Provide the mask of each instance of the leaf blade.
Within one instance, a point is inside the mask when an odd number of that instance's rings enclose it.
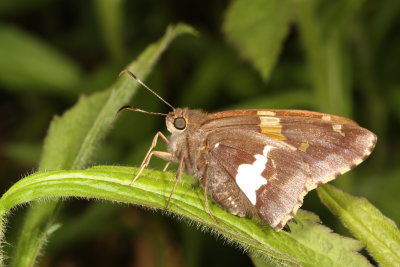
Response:
[[[0,25],[0,58],[3,58],[0,62],[0,83],[10,90],[31,92],[32,90],[55,93],[71,93],[74,87],[81,77],[82,71],[78,65],[71,59],[61,53],[53,47],[41,40],[16,27],[12,26]]]
[[[354,197],[330,185],[326,185],[318,189],[318,194],[321,200],[333,213],[337,215],[345,226],[360,240],[365,244],[367,249],[374,258],[383,266],[394,266],[400,264],[400,233],[395,223],[386,217],[375,207],[367,200],[363,198]]]
[[[235,0],[231,4],[226,13],[226,17],[223,26],[223,31],[228,39],[237,49],[241,56],[249,61],[261,75],[264,80],[268,79],[279,55],[284,39],[286,36],[291,18],[291,6],[292,1],[288,0],[274,0],[270,1],[260,0],[253,1]]]

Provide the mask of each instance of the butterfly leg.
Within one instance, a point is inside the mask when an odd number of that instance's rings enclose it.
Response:
[[[165,160],[170,161],[172,160],[172,156],[170,153],[161,151],[153,151],[154,148],[157,144],[159,136],[167,145],[169,143],[168,139],[160,132],[157,132],[157,133],[154,137],[151,145],[142,163],[138,172],[134,178],[129,185],[130,186],[135,182],[142,172],[144,168],[146,168],[148,165],[152,156],[154,155],[160,158]]]
[[[172,161],[168,161],[164,167],[163,170],[163,172],[167,171],[168,168],[171,162]]]
[[[207,210],[207,211],[212,219],[213,219],[213,221],[217,223],[217,220],[213,214],[210,208],[208,200],[207,187],[207,178],[205,181],[205,186],[204,184],[203,191],[204,195],[205,203]]]
[[[166,205],[165,208],[167,210],[169,206],[172,196],[176,187],[182,176],[182,175],[184,168],[184,159],[185,158],[181,157],[178,169],[176,175],[176,180],[174,184],[173,189],[172,189]]]

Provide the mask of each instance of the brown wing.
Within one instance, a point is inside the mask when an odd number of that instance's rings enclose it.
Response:
[[[309,166],[311,175],[313,179],[314,188],[335,178],[339,175],[343,174],[356,166],[366,159],[372,151],[376,143],[376,135],[366,129],[361,127],[351,120],[338,116],[315,112],[298,110],[235,110],[233,111],[227,111],[210,114],[210,120],[203,124],[201,128],[206,130],[221,129],[243,129],[258,132],[274,140],[280,141],[296,149],[303,159]]]
[[[240,165],[254,163],[256,159],[255,155],[262,155],[263,150],[267,145],[272,148],[266,157],[267,161],[262,176],[268,181],[257,189],[257,198],[254,204],[259,214],[276,230],[281,230],[294,215],[302,204],[303,198],[307,192],[349,170],[359,164],[370,154],[376,143],[376,136],[371,132],[359,126],[354,122],[348,119],[332,115],[314,112],[291,110],[238,110],[221,112],[210,114],[211,119],[202,125],[201,129],[209,132],[210,156],[229,173],[230,177],[237,180],[237,172]],[[256,177],[250,173],[247,178],[250,184]]]
[[[247,201],[242,198],[235,200],[234,206],[238,205],[236,213],[241,214],[253,214],[252,208],[276,230],[281,230],[289,219],[292,218],[302,203],[304,195],[309,191],[307,187],[311,178],[306,164],[294,149],[287,145],[258,133],[241,129],[214,130],[207,140],[209,145],[208,161],[212,169],[221,169],[235,182],[242,192],[242,196],[247,198]],[[215,172],[210,170],[208,177],[211,188],[210,194],[214,196],[214,200],[228,210],[234,210],[226,201],[226,196],[222,199],[215,196],[224,194],[220,188],[221,171]],[[241,175],[243,181],[244,174],[245,184],[241,184],[239,180]],[[257,166],[256,162],[261,159],[261,165]],[[258,173],[252,170],[259,167]],[[265,147],[270,148],[265,153]],[[258,182],[254,179],[263,179]],[[245,169],[250,167],[250,171]],[[255,187],[250,186],[255,183]]]

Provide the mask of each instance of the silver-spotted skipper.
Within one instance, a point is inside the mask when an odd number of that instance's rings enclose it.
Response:
[[[374,133],[361,127],[352,120],[338,116],[309,111],[264,109],[232,110],[208,114],[202,111],[185,108],[175,108],[164,100],[127,70],[126,70],[121,73],[127,73],[173,109],[167,114],[148,112],[128,106],[122,107],[120,111],[126,109],[154,114],[166,115],[166,127],[171,134],[168,139],[161,132],[157,133],[136,177],[131,184],[138,178],[142,170],[148,166],[150,159],[153,155],[170,162],[178,162],[179,166],[177,171],[175,187],[184,171],[198,179],[204,190],[206,205],[211,216],[207,200],[208,195],[225,210],[238,216],[259,217],[267,222],[274,230],[279,231],[292,219],[303,202],[303,198],[309,191],[338,177],[356,166],[366,159],[373,150],[377,139]],[[159,137],[166,143],[169,152],[153,151]]]

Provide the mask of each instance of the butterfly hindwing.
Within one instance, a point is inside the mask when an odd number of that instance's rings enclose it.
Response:
[[[301,204],[304,196],[308,191],[306,186],[310,181],[310,176],[306,165],[300,156],[289,146],[278,141],[267,138],[262,134],[241,129],[226,129],[224,130],[216,130],[209,138],[208,142],[210,146],[209,157],[209,161],[215,163],[223,169],[236,184],[248,201],[243,200],[236,204],[242,205],[243,213],[247,213],[251,214],[256,213],[270,224],[275,230],[280,230],[293,215]],[[209,173],[208,180],[212,181],[220,179],[219,177],[209,177],[214,173]],[[227,209],[232,209],[232,207],[219,203]],[[257,211],[252,213],[251,207]],[[220,192],[212,192],[214,194]]]

